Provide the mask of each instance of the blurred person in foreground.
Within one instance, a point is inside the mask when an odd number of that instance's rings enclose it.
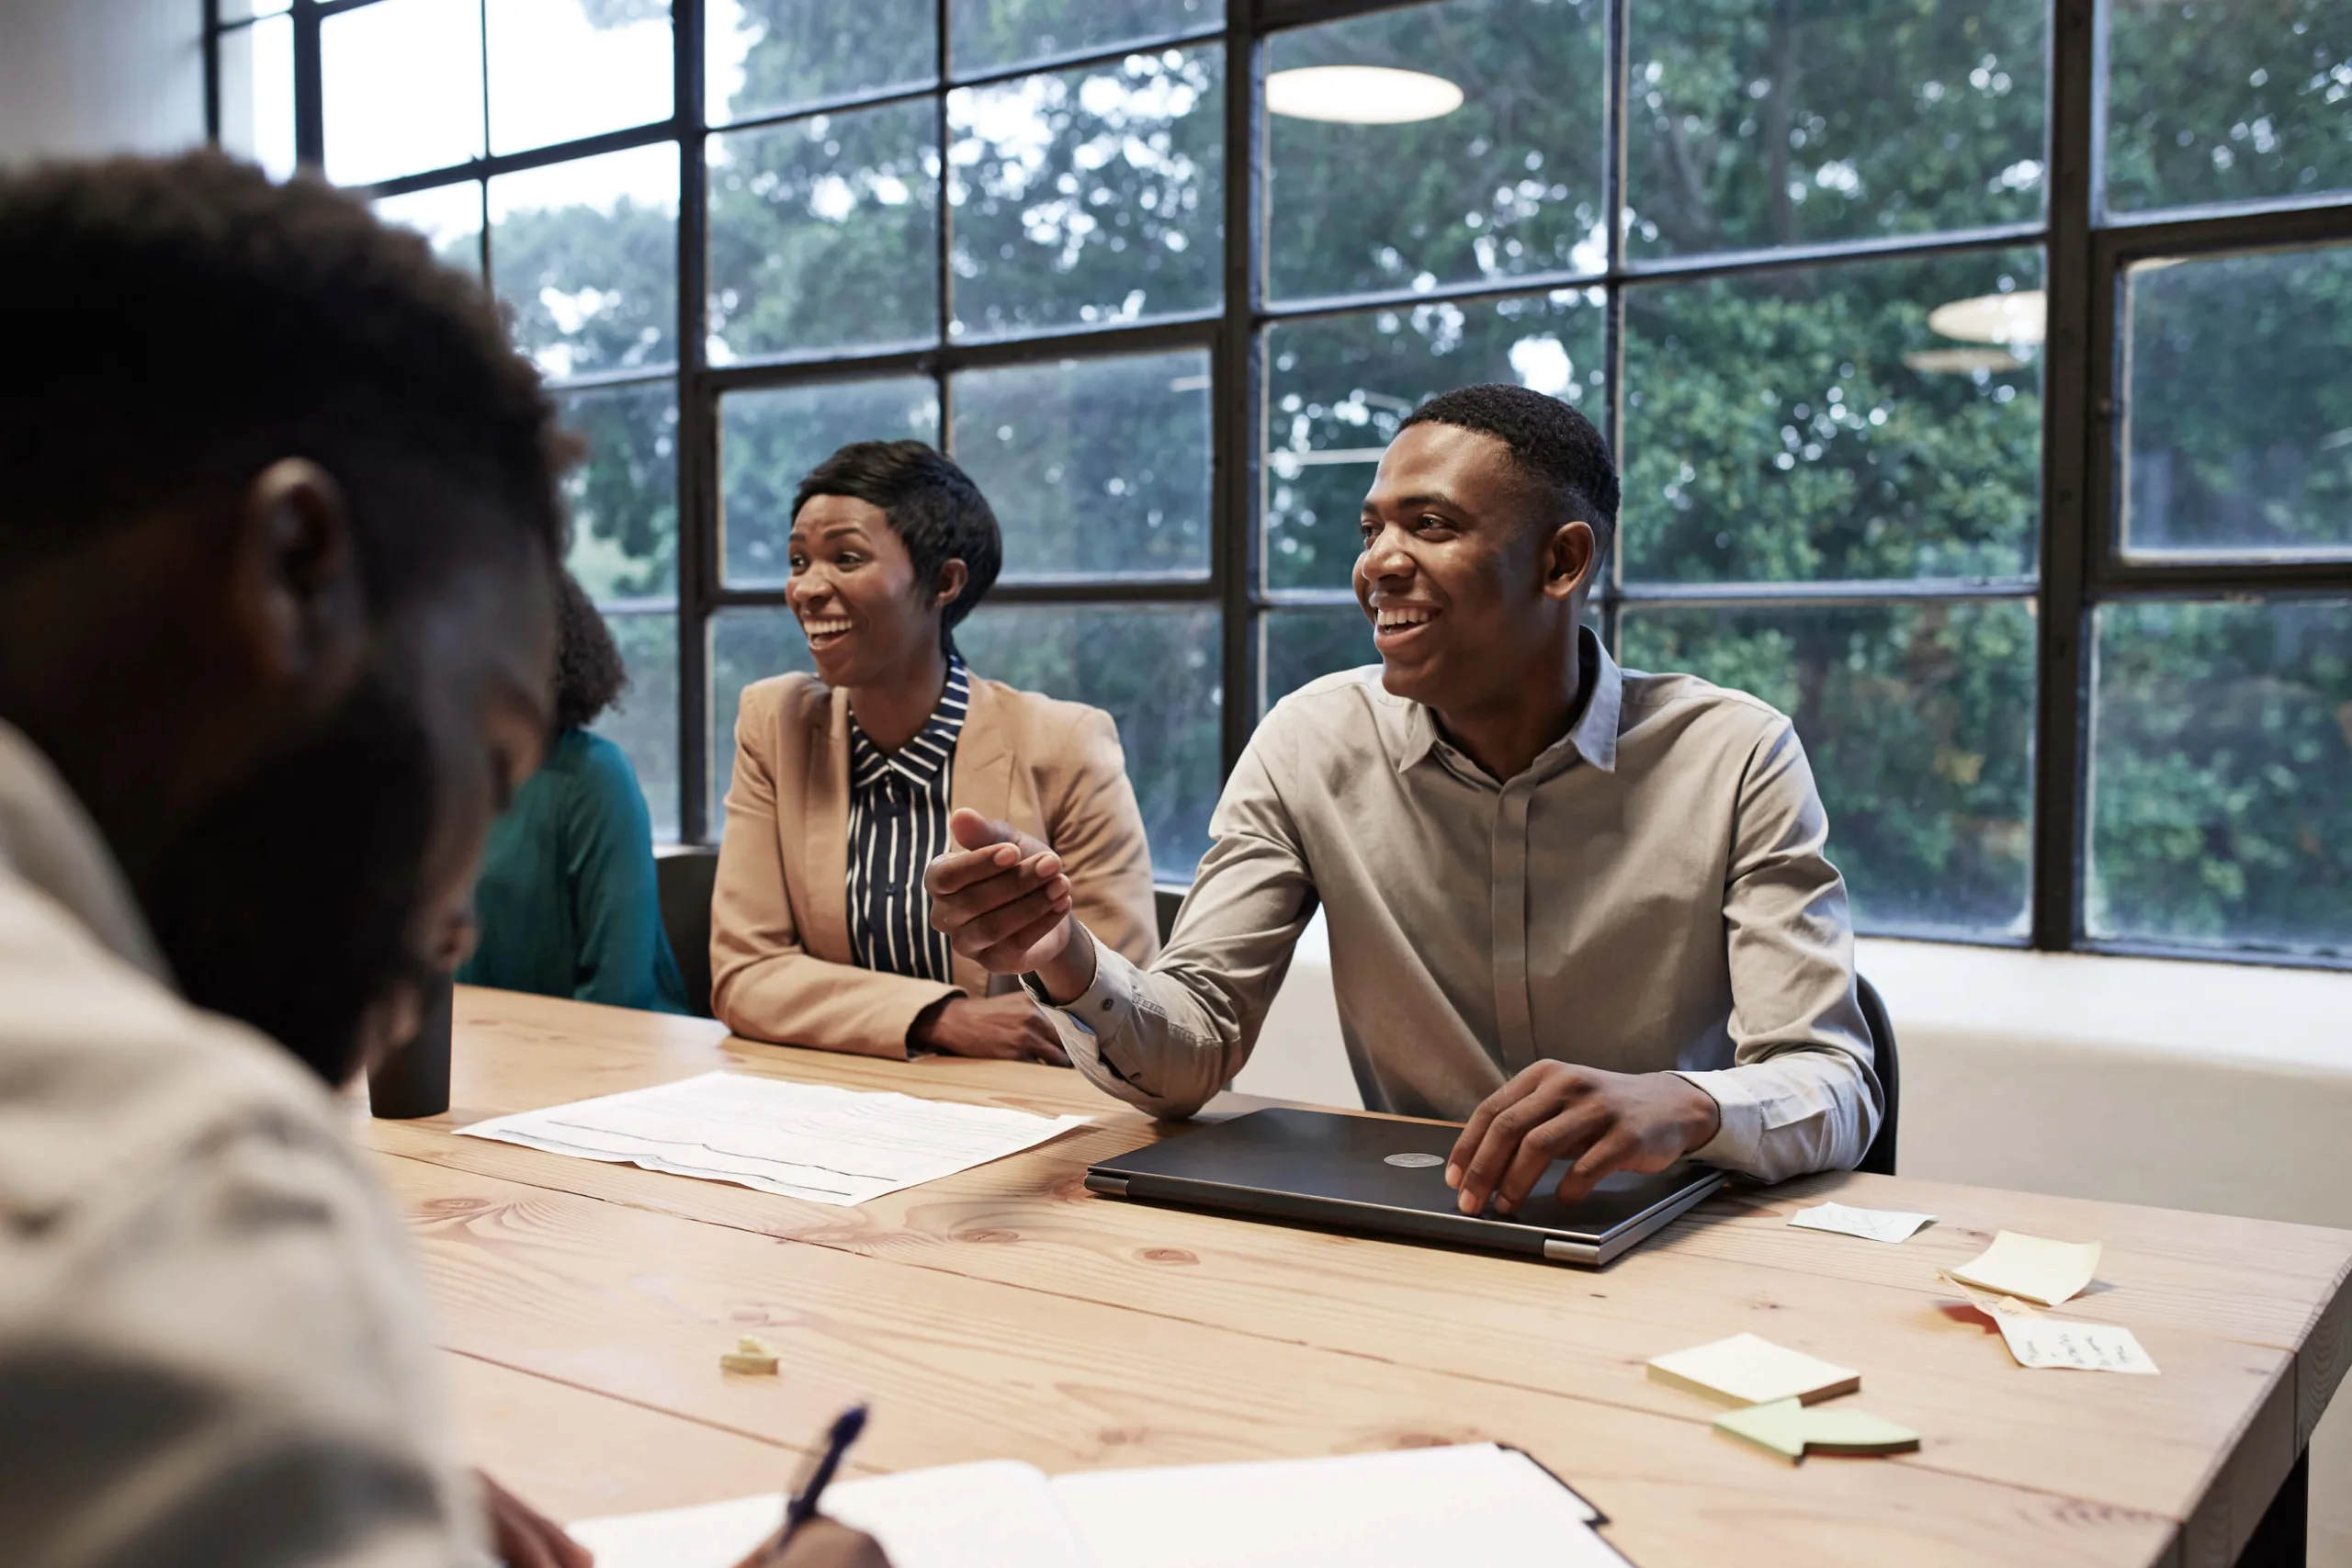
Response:
[[[825,458],[797,487],[788,540],[788,604],[807,635],[817,674],[787,673],[744,690],[712,909],[713,1011],[739,1035],[899,1059],[917,1051],[1068,1064],[1052,1023],[1018,987],[955,954],[932,924],[922,879],[925,863],[950,846],[946,821],[956,807],[1011,821],[1061,848],[1076,908],[1099,938],[1136,963],[1148,963],[1159,946],[1150,854],[1114,720],[1102,710],[1031,693],[971,672],[956,649],[953,631],[993,585],[1002,556],[999,525],[985,497],[960,467],[920,441],[852,443]]]
[[[675,1014],[688,1011],[684,983],[662,924],[649,812],[633,767],[619,747],[587,728],[620,697],[628,682],[623,661],[604,618],[568,571],[558,578],[555,734],[543,764],[491,827],[474,900],[479,941],[455,978],[463,983]]]
[[[434,264],[422,239],[383,229],[359,202],[306,180],[281,186],[212,153],[0,174],[0,336],[13,354],[0,393],[0,1534],[11,1568],[148,1564],[471,1566],[486,1543],[521,1568],[575,1568],[589,1557],[548,1521],[455,1462],[419,1279],[397,1214],[347,1138],[344,1086],[375,1046],[413,1031],[422,981],[463,956],[466,897],[490,819],[535,771],[548,744],[561,449],[535,372],[512,353],[478,285]],[[878,1562],[866,1540],[833,1528],[795,1548],[795,1568]]]
[[[961,813],[953,825],[961,847],[929,868],[934,918],[962,952],[1050,1002],[1070,1056],[1103,1089],[1159,1115],[1191,1115],[1245,1064],[1303,927],[1319,905],[1329,918],[1333,984],[1350,1064],[1370,1110],[1464,1122],[1445,1171],[1465,1214],[1521,1204],[1555,1161],[1573,1162],[1555,1190],[1573,1201],[1615,1170],[1657,1171],[1688,1156],[1766,1182],[1859,1162],[1883,1113],[1871,1039],[1857,1000],[1846,889],[1826,854],[1826,821],[1792,724],[1759,700],[1687,676],[1621,670],[1583,620],[1616,523],[1619,480],[1600,433],[1567,405],[1522,387],[1491,384],[1441,394],[1402,422],[1363,503],[1354,586],[1382,663],[1320,678],[1278,703],[1252,737],[1211,819],[1212,844],[1163,953],[1148,970],[1104,948],[1074,915],[1057,847]]]

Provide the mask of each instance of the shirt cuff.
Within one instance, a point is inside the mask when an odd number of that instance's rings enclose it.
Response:
[[[1123,1085],[1129,1081],[1127,1074],[1105,1056],[1104,1044],[1122,1034],[1134,1003],[1135,972],[1126,960],[1089,931],[1095,953],[1094,976],[1086,991],[1065,1004],[1053,1001],[1034,972],[1020,976],[1021,987],[1051,1018],[1074,1065],[1100,1082],[1104,1076]]]
[[[1747,1173],[1758,1168],[1763,1132],[1763,1105],[1736,1068],[1703,1071],[1685,1071],[1676,1074],[1705,1092],[1717,1102],[1720,1120],[1716,1135],[1689,1155],[1690,1158],[1736,1172]]]
[[[1046,1009],[1062,1010],[1091,1023],[1100,1016],[1114,1013],[1127,993],[1113,974],[1110,950],[1090,931],[1084,931],[1095,953],[1093,976],[1086,991],[1067,1003],[1056,1002],[1047,993],[1037,975],[1032,972],[1019,976],[1019,983],[1034,1000]]]

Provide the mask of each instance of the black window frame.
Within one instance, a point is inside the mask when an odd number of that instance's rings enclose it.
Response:
[[[1605,637],[1617,648],[1623,607],[1781,608],[2029,599],[2038,610],[2029,931],[2023,938],[1954,936],[1984,945],[2346,969],[2352,954],[2091,938],[2085,930],[2091,615],[2101,604],[2158,599],[2352,595],[2352,558],[2235,561],[2130,558],[2117,527],[2120,350],[2116,331],[2121,278],[2136,260],[2352,242],[2352,194],[2112,214],[2104,203],[2104,0],[2052,0],[2048,34],[2046,202],[2041,221],[1899,238],[1631,262],[1620,215],[1625,183],[1629,0],[1607,0],[1602,208],[1609,238],[1605,268],[1314,299],[1269,301],[1264,287],[1264,124],[1259,112],[1264,41],[1275,32],[1427,3],[1423,0],[1227,0],[1225,22],[977,73],[953,71],[946,0],[934,4],[942,75],[930,85],[841,96],[713,127],[706,118],[704,0],[673,0],[674,99],[671,118],[519,153],[494,154],[362,188],[376,197],[474,181],[486,195],[491,176],[670,141],[680,157],[677,362],[673,367],[553,383],[559,389],[670,382],[678,397],[677,652],[680,840],[708,842],[715,716],[709,711],[710,625],[720,610],[782,606],[782,589],[727,587],[721,575],[718,417],[723,393],[900,373],[929,376],[939,389],[941,441],[952,441],[952,377],[960,371],[1177,347],[1205,348],[1212,363],[1212,544],[1207,575],[1000,583],[991,604],[1186,604],[1218,609],[1221,629],[1220,771],[1230,772],[1261,712],[1261,650],[1269,611],[1354,602],[1347,591],[1264,587],[1261,476],[1264,426],[1262,345],[1268,327],[1390,305],[1473,303],[1570,287],[1606,290],[1604,434],[1622,449],[1625,288],[1870,258],[1923,257],[2010,246],[2041,247],[2046,293],[2039,569],[2033,577],[1849,582],[1627,583],[1618,551],[1596,598]],[[1178,45],[1225,49],[1224,289],[1221,308],[1144,323],[1073,328],[963,344],[948,334],[951,204],[938,203],[939,343],[921,350],[761,356],[715,367],[707,360],[707,137],[827,112],[928,99],[936,105],[944,181],[947,93]],[[297,165],[315,171],[323,162],[320,22],[380,0],[291,0]],[[209,134],[221,133],[221,39],[254,18],[223,18],[220,0],[203,0]],[[666,601],[612,606],[620,613],[671,613]]]

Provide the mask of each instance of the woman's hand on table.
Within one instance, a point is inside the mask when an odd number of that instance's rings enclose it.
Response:
[[[1053,1024],[1025,994],[1016,992],[985,998],[953,997],[925,1012],[910,1032],[910,1043],[954,1055],[992,1059],[1033,1060],[1063,1066],[1070,1065]]]

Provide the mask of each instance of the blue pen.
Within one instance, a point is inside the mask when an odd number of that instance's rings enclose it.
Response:
[[[846,1410],[831,1425],[824,1449],[805,1470],[789,1500],[782,1527],[763,1560],[763,1564],[776,1562],[800,1527],[818,1513],[822,1495],[851,1444],[859,1437],[867,1417],[867,1407],[860,1404]]]

